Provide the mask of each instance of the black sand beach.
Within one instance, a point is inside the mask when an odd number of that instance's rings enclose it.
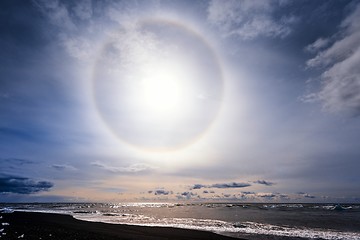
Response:
[[[13,212],[15,213],[2,214],[1,222],[10,224],[0,227],[6,235],[1,235],[1,239],[20,239],[37,240],[42,239],[65,240],[88,240],[92,239],[105,240],[115,239],[128,240],[132,239],[141,240],[173,240],[186,240],[230,240],[234,238],[219,235],[209,232],[163,227],[148,227],[124,225],[88,222],[75,219],[71,216],[67,215],[44,213],[24,212]]]

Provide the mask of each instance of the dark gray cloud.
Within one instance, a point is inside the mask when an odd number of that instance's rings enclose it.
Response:
[[[184,192],[180,194],[183,196],[187,196],[185,197],[192,196],[197,196],[197,194],[192,192]]]
[[[62,171],[67,171],[65,170],[73,171],[77,170],[76,168],[70,165],[64,164],[53,164],[51,167],[57,170]]]
[[[170,195],[174,193],[172,191],[168,191],[164,189],[158,189],[154,191],[154,195]]]
[[[280,199],[285,200],[290,200],[291,199],[289,195],[287,194],[280,194],[279,197]]]
[[[273,193],[260,193],[256,195],[258,196],[256,197],[271,199],[276,197],[277,195]]]
[[[312,199],[316,198],[316,196],[303,192],[297,192],[296,194],[301,196],[299,197]]]
[[[0,193],[10,193],[27,194],[31,194],[43,191],[47,191],[51,189],[53,187],[53,183],[46,181],[36,181],[28,178],[14,177],[1,177],[0,180]]]
[[[222,189],[229,188],[242,188],[247,187],[252,185],[248,183],[242,183],[232,182],[230,183],[218,183],[207,185],[199,184],[195,184],[189,189],[193,189],[210,188],[218,188]]]
[[[27,159],[19,158],[4,158],[0,159],[0,160],[3,164],[4,162],[19,166],[19,165],[32,164],[36,163],[35,161]]]
[[[248,183],[239,183],[233,182],[231,183],[218,183],[210,185],[211,188],[242,188],[247,187],[252,185]]]
[[[208,185],[199,184],[195,184],[190,188],[193,189],[197,189],[206,188],[207,186]]]
[[[178,193],[177,193],[176,197],[179,199],[190,199],[194,197],[198,197],[199,199],[199,195],[196,193],[194,193],[190,191],[184,191],[186,192]]]
[[[297,193],[300,195],[305,198],[309,198],[312,199],[316,198],[316,196],[308,194],[309,193],[305,193],[301,192],[302,193]]]
[[[271,186],[275,184],[275,183],[263,180],[256,180],[258,181],[254,181],[253,183],[260,184],[268,186]]]
[[[245,195],[254,194],[255,194],[255,192],[245,191],[240,192]]]

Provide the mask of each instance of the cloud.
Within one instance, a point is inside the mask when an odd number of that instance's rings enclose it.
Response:
[[[306,198],[311,198],[312,199],[317,197],[312,195],[306,194],[302,196]]]
[[[70,165],[64,164],[53,164],[51,167],[57,170],[64,170],[75,171],[78,170],[74,167]]]
[[[36,162],[32,160],[19,158],[4,158],[0,159],[2,163],[6,162],[11,164],[13,165],[17,165],[17,166],[21,165],[30,164],[35,164]]]
[[[286,200],[290,200],[291,199],[288,194],[279,194],[280,199]]]
[[[56,0],[34,0],[33,2],[43,14],[47,17],[48,17],[52,24],[68,30],[76,30],[76,26],[72,20],[70,16],[69,10],[67,8],[64,4],[63,2]]]
[[[120,167],[110,166],[101,162],[92,162],[91,165],[102,169],[109,172],[116,173],[133,173],[144,172],[149,171],[155,169],[155,168],[149,165],[141,163],[133,164],[129,166],[125,167]]]
[[[308,194],[309,193],[299,192],[297,194],[302,196],[304,198],[308,198],[312,199],[316,198],[316,196]]]
[[[91,0],[84,0],[80,1],[76,1],[76,4],[74,8],[73,7],[73,11],[78,18],[82,20],[86,20],[91,18],[93,14],[92,5],[92,4]]]
[[[306,47],[305,46],[305,50],[311,53],[314,53],[326,47],[330,43],[330,39],[322,38],[318,38],[315,42],[311,44]]]
[[[255,192],[245,191],[240,192],[245,195],[255,194]]]
[[[230,183],[217,183],[209,185],[198,184],[194,184],[190,189],[194,189],[209,188],[221,188],[219,189],[226,188],[242,188],[247,187],[252,185],[248,183],[240,183],[232,182]]]
[[[43,191],[47,191],[51,189],[53,187],[53,183],[46,181],[36,181],[28,178],[14,177],[10,177],[12,176],[8,177],[1,177],[0,180],[0,193],[10,193],[27,194],[31,194]]]
[[[57,36],[60,43],[65,49],[69,56],[81,61],[87,61],[94,58],[96,53],[96,47],[91,35],[96,31],[99,35],[103,28],[98,29],[96,25],[99,22],[91,21],[84,21],[92,19],[93,15],[93,10],[91,0],[86,0],[78,1],[72,6],[66,2],[55,0],[34,0],[34,3],[42,14],[48,19],[51,24],[57,27],[58,36]]]
[[[193,197],[199,197],[199,195],[195,193],[188,191],[180,193],[176,196],[178,199],[191,199]]]
[[[256,180],[258,181],[254,181],[253,183],[262,184],[262,185],[271,186],[275,184],[275,183],[263,180]]]
[[[257,197],[271,199],[276,197],[277,195],[273,193],[257,193],[256,195]]]
[[[199,184],[195,184],[189,189],[196,189],[207,188],[208,186],[207,185]]]
[[[227,36],[235,35],[241,37],[242,39],[249,40],[262,36],[271,37],[285,37],[291,32],[290,25],[297,20],[294,16],[285,16],[278,18],[273,17],[273,14],[276,9],[283,6],[285,2],[283,1],[275,1],[269,0],[261,1],[245,0],[241,1],[233,0],[212,0],[209,5],[208,10],[208,21],[215,26]]]
[[[1,165],[0,170],[0,177],[3,176],[7,177],[8,176],[22,176],[24,172],[28,172],[27,177],[31,177],[31,174],[39,174],[39,171],[33,171],[34,168],[38,169],[36,170],[40,170],[38,164],[40,163],[33,160],[24,158],[0,158]]]
[[[331,46],[321,51],[318,51],[315,57],[307,61],[308,68],[319,68],[323,71],[320,77],[322,81],[322,85],[319,91],[309,94],[302,99],[306,102],[312,102],[316,101],[321,102],[325,111],[332,112],[341,112],[349,114],[353,116],[360,116],[360,29],[360,4],[358,4],[353,13],[342,22],[340,30],[332,38],[336,39]],[[316,44],[319,48],[319,42],[330,41],[329,39],[318,40],[306,48],[313,49]]]
[[[239,183],[233,182],[231,183],[222,183],[218,184],[220,183],[213,184],[209,187],[213,188],[242,188],[247,187],[252,185],[248,183]]]
[[[94,57],[94,53],[93,51],[94,47],[92,43],[87,39],[83,37],[77,36],[70,37],[63,34],[60,38],[63,45],[67,51],[70,56],[76,59],[81,60],[85,60]]]
[[[172,191],[168,191],[163,189],[158,189],[154,191],[154,195],[166,195],[173,194],[173,192]]]

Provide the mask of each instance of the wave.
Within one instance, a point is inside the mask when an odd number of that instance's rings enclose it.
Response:
[[[1,208],[0,211],[0,213],[11,213],[15,211],[11,208],[5,207],[6,208]]]
[[[250,234],[273,235],[277,236],[292,237],[297,237],[311,239],[315,239],[338,240],[346,240],[350,239],[355,240],[360,240],[360,233],[352,232],[342,232],[330,230],[318,229],[302,228],[298,228],[266,224],[251,222],[245,222],[243,223],[236,223],[234,226],[240,230],[238,232]]]
[[[225,235],[230,235],[236,237],[240,237],[240,234],[254,234],[269,235],[287,237],[295,237],[311,239],[340,240],[348,240],[346,239],[360,240],[360,233],[354,232],[342,232],[330,230],[303,228],[297,228],[252,222],[240,222],[232,223],[224,221],[207,219],[181,218],[165,218],[161,219],[142,215],[128,214],[124,214],[120,216],[111,216],[102,214],[97,216],[93,215],[80,216],[78,215],[74,217],[81,220],[89,221],[110,223],[123,224],[129,224],[142,226],[161,227],[170,227],[209,231]]]
[[[237,222],[233,223],[219,220],[187,218],[159,218],[151,217],[139,214],[129,214],[115,215],[103,214],[101,215],[74,215],[74,217],[81,220],[97,222],[102,222],[116,224],[128,224],[141,226],[162,227],[169,227],[189,229],[198,230],[209,231],[225,235],[230,235],[234,237],[240,237],[240,234],[268,235],[286,237],[295,237],[311,239],[338,240],[346,240],[350,239],[355,240],[360,240],[360,232],[345,232],[323,229],[300,228],[268,224],[252,222]]]

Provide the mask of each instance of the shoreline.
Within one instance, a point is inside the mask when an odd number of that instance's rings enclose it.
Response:
[[[0,221],[7,224],[0,226],[1,231],[0,235],[1,239],[33,239],[76,240],[94,239],[105,240],[117,239],[122,240],[163,240],[167,239],[180,240],[230,240],[239,240],[239,238],[233,238],[206,231],[184,229],[168,227],[153,227],[119,224],[115,224],[96,222],[90,222],[76,219],[70,215],[50,213],[28,212],[15,212],[11,213],[5,213],[1,214],[2,218]]]

